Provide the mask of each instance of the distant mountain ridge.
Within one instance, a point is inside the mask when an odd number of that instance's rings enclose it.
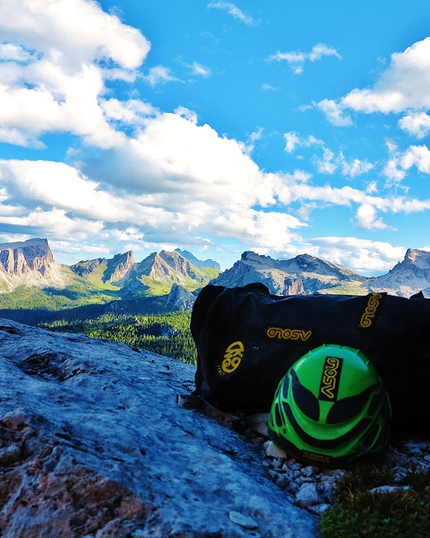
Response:
[[[376,277],[364,277],[341,265],[332,263],[306,254],[300,255],[288,260],[277,260],[251,252],[244,252],[239,260],[229,269],[223,272],[210,283],[229,287],[241,286],[254,282],[261,282],[266,285],[272,294],[283,295],[322,293],[361,295],[371,292],[384,292],[394,295],[409,297],[422,291],[425,296],[430,296],[430,252],[417,249],[408,249],[402,262],[400,262],[387,274]]]
[[[46,239],[32,239],[27,241],[0,244],[0,308],[37,308],[41,307],[51,309],[78,306],[82,304],[103,303],[118,299],[130,299],[143,297],[165,296],[170,305],[180,308],[189,308],[195,298],[192,292],[202,287],[219,274],[219,270],[213,267],[215,262],[209,260],[210,267],[204,267],[205,262],[197,260],[202,267],[198,267],[177,251],[169,252],[163,250],[159,253],[155,252],[140,262],[136,262],[132,251],[116,255],[112,258],[98,258],[90,260],[84,260],[70,266],[55,262],[53,254]],[[163,308],[162,301],[158,304]]]
[[[320,293],[333,293],[355,295],[366,294],[370,292],[383,292],[408,297],[421,291],[430,296],[430,252],[416,249],[408,249],[403,260],[395,265],[387,274],[376,277],[364,277],[343,266],[305,254],[286,260],[277,260],[248,251],[229,269],[221,273],[217,262],[210,260],[200,261],[191,252],[181,250],[154,252],[138,263],[132,250],[109,258],[99,258],[81,261],[70,266],[57,263],[46,239],[31,239],[23,242],[0,244],[0,308],[58,309],[71,308],[87,304],[98,304],[118,300],[128,300],[164,296],[165,300],[153,303],[164,309],[164,301],[179,309],[190,308],[194,302],[197,291],[209,283],[230,287],[240,286],[255,282],[262,282],[275,295],[290,295]]]
[[[177,248],[174,252],[177,252],[190,261],[194,265],[199,268],[204,268],[206,267],[216,269],[221,272],[221,267],[219,263],[211,259],[202,260],[198,260],[191,252]]]
[[[261,282],[266,285],[273,294],[280,295],[307,294],[321,292],[339,292],[339,288],[350,293],[366,293],[365,283],[367,279],[342,266],[305,254],[289,260],[275,260],[268,256],[259,255],[253,252],[244,252],[240,260],[235,263],[231,269],[225,271],[210,283],[227,287],[242,286],[254,282]]]

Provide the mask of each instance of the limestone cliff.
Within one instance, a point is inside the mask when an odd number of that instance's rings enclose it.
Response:
[[[70,275],[70,270],[66,265],[57,264],[54,260],[53,254],[46,239],[31,239],[23,242],[7,243],[0,244],[0,291],[10,292],[20,286],[36,286],[40,288],[52,286],[61,288],[66,286]]]
[[[259,255],[253,252],[244,252],[240,260],[235,263],[231,269],[225,271],[210,283],[229,287],[242,286],[254,282],[261,282],[267,286],[271,293],[278,295],[289,295],[314,293],[322,290],[329,291],[343,285],[355,286],[365,293],[365,288],[361,289],[367,279],[342,266],[305,254],[289,260],[275,260],[268,256]]]
[[[392,294],[399,295],[410,296],[420,291],[424,291],[425,295],[428,296],[430,291],[430,252],[417,249],[408,249],[403,260],[395,265],[387,274],[369,279],[369,286],[372,291],[384,291]]]

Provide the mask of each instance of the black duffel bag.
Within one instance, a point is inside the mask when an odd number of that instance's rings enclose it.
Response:
[[[338,344],[360,349],[373,362],[387,389],[393,409],[393,425],[406,431],[430,433],[430,300],[419,294],[409,299],[378,293],[361,296],[329,295],[290,296],[284,297],[271,295],[263,284],[256,283],[243,287],[231,288],[209,285],[202,289],[197,298],[192,312],[191,331],[198,350],[198,365],[195,378],[196,393],[222,411],[249,413],[267,412],[270,408],[277,385],[292,364],[310,350],[324,344]]]

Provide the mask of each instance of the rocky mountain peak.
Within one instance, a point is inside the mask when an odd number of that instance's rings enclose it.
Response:
[[[369,279],[370,289],[377,291],[384,291],[390,293],[409,296],[422,290],[427,296],[430,285],[430,252],[418,249],[408,249],[403,260],[395,265],[387,274]]]
[[[161,280],[174,277],[180,281],[185,278],[198,279],[195,266],[186,258],[176,251],[170,252],[163,250],[154,256],[150,269],[149,276],[152,278]]]
[[[174,283],[169,294],[168,294],[166,302],[167,305],[179,310],[183,310],[190,309],[193,305],[196,299],[195,295],[190,292],[184,288]]]
[[[408,249],[406,252],[404,260],[403,260],[405,264],[411,264],[415,266],[419,269],[425,270],[430,269],[430,252],[428,251],[417,249]]]
[[[116,282],[123,278],[134,265],[135,264],[134,255],[134,251],[128,251],[125,253],[116,255],[111,259],[107,261],[107,269],[103,276],[103,282]]]
[[[53,254],[48,244],[47,239],[31,239],[23,242],[5,243],[0,244],[0,270],[10,276],[19,276],[32,271],[37,271],[42,275],[44,275],[48,267],[54,260]]]
[[[177,252],[190,261],[195,267],[202,268],[212,268],[216,269],[220,271],[221,269],[220,264],[212,259],[200,260],[195,257],[191,252],[177,248],[174,252]]]
[[[228,287],[241,286],[254,282],[261,282],[266,285],[271,293],[278,295],[291,295],[315,293],[322,289],[334,288],[345,283],[359,287],[365,278],[342,266],[325,261],[307,254],[300,255],[292,259],[286,260],[276,260],[268,256],[258,254],[251,251],[246,251],[242,255],[241,259],[234,264],[232,268],[223,272],[220,276],[213,280],[211,284],[222,285]]]
[[[48,287],[63,288],[67,285],[68,278],[67,271],[67,267],[55,262],[53,254],[48,244],[47,239],[41,239],[37,238],[21,242],[5,243],[0,244],[0,290],[3,292],[13,292],[18,286],[36,286],[40,288]]]
[[[252,251],[246,251],[242,253],[240,261],[246,263],[250,265],[259,266],[263,266],[270,267],[277,261],[272,258],[268,256],[258,254]]]

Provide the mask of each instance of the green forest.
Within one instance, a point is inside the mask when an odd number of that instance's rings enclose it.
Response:
[[[191,310],[158,314],[135,315],[127,314],[105,313],[91,319],[74,319],[60,318],[51,322],[40,323],[39,326],[53,331],[64,332],[82,333],[90,337],[119,341],[123,342],[135,349],[143,349],[163,355],[192,364],[197,364],[197,352],[190,330]]]

